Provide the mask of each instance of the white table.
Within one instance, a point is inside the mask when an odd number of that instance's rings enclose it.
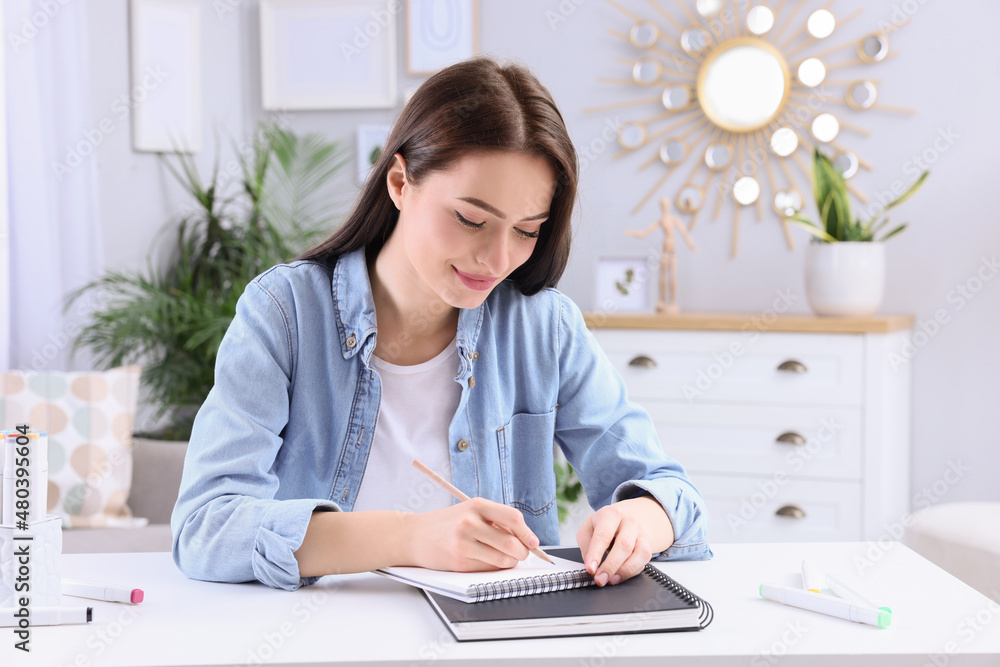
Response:
[[[713,624],[701,632],[668,633],[456,643],[417,589],[371,574],[323,577],[317,584],[291,593],[255,584],[220,584],[189,580],[176,569],[168,553],[63,555],[63,576],[118,582],[144,589],[147,599],[140,605],[126,605],[64,597],[63,605],[90,604],[95,608],[93,624],[32,628],[30,656],[14,649],[10,629],[1,629],[0,665],[76,666],[116,666],[258,664],[305,665],[340,663],[375,665],[515,665],[519,667],[633,665],[709,666],[912,667],[997,667],[1000,663],[1000,606],[899,543],[883,543],[882,548],[875,543],[797,543],[717,544],[713,561],[662,563],[662,569],[711,603],[716,611]],[[757,596],[760,582],[796,584],[802,558],[814,558],[823,569],[849,577],[878,602],[893,607],[893,626],[884,630],[773,603]]]

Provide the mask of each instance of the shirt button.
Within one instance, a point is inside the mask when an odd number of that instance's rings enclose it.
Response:
[[[470,359],[474,362],[478,360],[479,356],[478,351],[474,351],[469,354]]]
[[[469,389],[474,388],[476,382],[474,376],[470,376],[468,383]]]
[[[346,344],[348,348],[352,348],[356,346],[357,341],[356,337],[352,334],[346,340]]]
[[[457,443],[457,447],[459,451],[466,451],[469,445],[469,444],[468,440],[464,439],[462,439]]]

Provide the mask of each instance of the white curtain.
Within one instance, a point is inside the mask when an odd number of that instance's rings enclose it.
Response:
[[[0,294],[6,300],[10,315],[0,326],[7,327],[9,349],[0,349],[0,364],[7,368],[30,370],[76,370],[90,368],[90,356],[85,352],[78,353],[72,364],[68,353],[85,315],[85,303],[63,314],[65,294],[94,278],[104,265],[98,211],[97,169],[94,143],[95,129],[90,105],[88,35],[85,2],[50,0],[3,0],[3,31],[5,55],[9,237],[6,294]]]

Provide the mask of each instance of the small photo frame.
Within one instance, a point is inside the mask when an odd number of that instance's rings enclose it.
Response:
[[[396,14],[399,10],[399,0],[260,0],[260,36],[262,103],[265,110],[306,110],[392,108],[396,105],[397,87]]]
[[[445,67],[472,57],[479,51],[478,28],[478,0],[407,0],[407,72],[412,75],[433,73]]]
[[[132,143],[134,151],[167,152],[178,151],[192,153],[200,150],[202,142],[201,47],[201,5],[195,0],[130,0],[130,88],[126,103],[131,112]]]
[[[357,127],[357,152],[356,156],[357,184],[361,187],[367,179],[372,168],[384,149],[388,137],[392,129],[392,125],[384,124],[362,124]]]
[[[647,258],[643,256],[613,257],[599,259],[597,268],[596,311],[603,312],[642,312],[651,310],[651,299],[656,273],[647,266]]]

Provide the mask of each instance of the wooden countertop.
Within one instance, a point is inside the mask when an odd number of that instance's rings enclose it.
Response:
[[[861,317],[841,317],[817,316],[809,314],[738,313],[687,312],[674,315],[643,313],[624,313],[606,314],[598,312],[584,312],[585,323],[592,329],[624,328],[629,329],[737,331],[745,329],[764,331],[826,333],[888,333],[911,329],[915,320],[915,315],[901,314],[876,315]]]

